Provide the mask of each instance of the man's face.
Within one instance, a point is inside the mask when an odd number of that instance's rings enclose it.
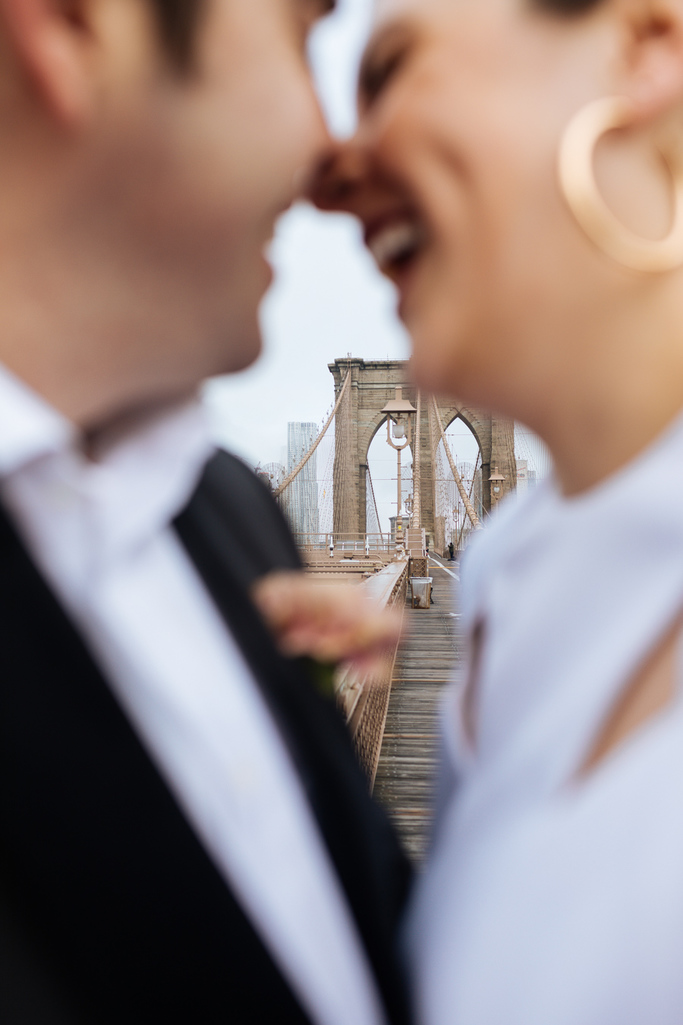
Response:
[[[157,384],[160,397],[198,382],[206,376],[239,370],[253,362],[261,349],[257,310],[272,276],[263,254],[279,214],[291,203],[310,168],[328,141],[306,60],[306,40],[313,23],[329,5],[319,0],[207,0],[195,43],[193,72],[185,75],[166,65],[157,40],[153,70],[141,59],[137,70],[125,69],[129,85],[113,92],[115,99],[100,128],[95,128],[94,159],[83,163],[78,189],[79,219],[85,231],[105,241],[106,267],[118,277],[121,300],[130,312],[130,335],[118,339],[121,346],[137,346],[128,359],[138,361],[141,389]]]

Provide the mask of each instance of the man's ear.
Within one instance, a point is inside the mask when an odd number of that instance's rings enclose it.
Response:
[[[87,115],[90,104],[89,70],[91,45],[88,14],[88,0],[0,0],[0,17],[3,32],[20,68],[49,112],[66,126],[74,127]]]
[[[66,128],[76,128],[93,114],[107,80],[148,72],[151,59],[160,59],[158,32],[151,4],[145,0],[0,0],[0,27],[20,66],[47,110]]]
[[[621,35],[624,42],[618,74],[621,91],[635,101],[641,117],[645,120],[664,114],[683,103],[683,0],[613,0],[613,11],[620,21]]]

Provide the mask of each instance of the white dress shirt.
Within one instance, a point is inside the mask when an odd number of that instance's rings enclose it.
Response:
[[[473,544],[463,567],[463,622],[467,634],[483,621],[483,650],[477,674],[476,743],[472,750],[462,727],[461,692],[454,691],[445,721],[447,767],[433,857],[413,903],[408,934],[422,1025],[681,1025],[683,1014],[683,666],[679,666],[677,693],[670,704],[624,740],[586,775],[578,775],[607,717],[642,662],[683,610],[683,422],[682,417],[643,454],[604,483],[577,497],[565,499],[553,481],[503,510]]]
[[[315,1025],[383,1025],[383,1012],[352,916],[290,758],[246,663],[170,524],[190,498],[212,449],[202,410],[196,402],[139,425],[92,462],[80,452],[78,432],[69,422],[0,366],[0,495],[38,565],[95,654],[115,694],[188,819]]]

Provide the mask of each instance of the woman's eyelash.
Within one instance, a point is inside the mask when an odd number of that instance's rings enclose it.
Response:
[[[363,68],[361,79],[361,90],[363,97],[366,102],[374,100],[379,94],[392,76],[399,68],[405,54],[405,49],[393,53],[384,59],[370,63]]]

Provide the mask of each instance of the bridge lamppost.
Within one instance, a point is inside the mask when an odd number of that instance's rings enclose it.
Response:
[[[494,471],[489,478],[489,481],[491,485],[491,506],[493,507],[502,497],[502,487],[506,477],[500,474],[496,465]]]
[[[402,511],[402,480],[401,459],[402,451],[410,445],[412,439],[411,422],[411,414],[416,413],[416,408],[407,400],[402,397],[402,386],[397,386],[395,397],[382,409],[382,413],[387,414],[387,442],[397,453],[397,509],[395,534],[397,547],[402,547],[404,541]],[[393,423],[393,439],[392,436],[392,421]]]

